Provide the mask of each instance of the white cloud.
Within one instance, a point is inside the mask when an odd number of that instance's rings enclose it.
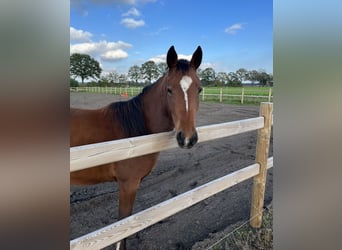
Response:
[[[84,53],[88,54],[97,53],[102,53],[106,51],[112,50],[123,49],[131,48],[133,46],[132,45],[121,41],[115,42],[108,42],[104,40],[104,41],[95,42],[91,42],[74,44],[70,45],[70,52],[73,53]]]
[[[70,45],[70,54],[77,53],[89,54],[90,55],[94,57],[98,57],[99,55],[102,60],[112,61],[119,60],[120,60],[128,57],[128,53],[124,50],[132,47],[132,45],[130,44],[122,41],[114,42],[108,42],[104,40],[105,41],[93,42],[89,42],[74,44]]]
[[[125,27],[134,29],[135,28],[140,27],[145,25],[145,22],[142,20],[136,20],[132,18],[123,18],[121,22]]]
[[[159,28],[157,31],[153,32],[150,33],[151,36],[157,36],[161,34],[161,33],[166,31],[169,30],[169,27],[164,26],[164,27]]]
[[[127,11],[128,12],[122,14],[122,16],[136,16],[136,17],[141,15],[139,11],[135,8],[134,7],[130,9]]]
[[[178,54],[178,59],[185,59],[189,61],[191,60],[192,56],[192,54],[188,55]]]
[[[164,55],[158,55],[153,57],[149,59],[148,60],[148,61],[152,61],[156,63],[166,62],[166,54],[162,54]]]
[[[163,55],[158,55],[151,58],[149,60],[156,62],[154,63],[158,63],[165,62],[166,64],[166,57],[167,55],[165,54],[161,54]],[[178,59],[185,59],[189,61],[191,60],[192,56],[192,54],[188,55],[178,54]]]
[[[92,36],[93,35],[89,32],[81,30],[78,30],[72,27],[70,27],[70,40],[73,41],[84,41],[88,42]]]
[[[225,29],[225,32],[232,35],[236,34],[237,31],[243,29],[244,29],[243,24],[241,23],[238,23],[234,24],[230,26]]]
[[[107,51],[103,54],[100,56],[102,60],[109,61],[115,61],[126,58],[128,57],[128,53],[124,51],[121,49],[116,49],[118,50],[113,50]]]
[[[207,62],[203,62],[200,67],[202,70],[206,69],[207,68],[211,68],[216,69],[217,68],[217,64],[215,63]]]

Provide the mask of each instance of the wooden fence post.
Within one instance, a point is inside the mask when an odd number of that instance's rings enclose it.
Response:
[[[242,88],[241,100],[241,104],[243,104],[244,100],[244,88]]]
[[[268,102],[271,102],[271,100],[272,88],[269,88]]]
[[[221,104],[222,100],[222,88],[220,88],[220,98],[219,99],[221,100],[219,100]]]
[[[272,118],[273,104],[269,102],[262,102],[260,105],[260,116],[264,116],[264,127],[258,130],[258,136],[256,150],[256,163],[259,163],[260,167],[260,173],[254,177],[253,182],[252,201],[251,205],[250,224],[253,228],[260,228],[262,221],[262,211],[264,203],[265,188],[266,182],[267,166],[267,162],[269,150],[270,138],[271,132]]]

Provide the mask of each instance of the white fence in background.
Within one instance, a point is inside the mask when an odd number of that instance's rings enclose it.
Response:
[[[203,89],[200,95],[202,101],[211,100],[215,100],[221,102],[225,100],[234,98],[239,99],[242,105],[246,100],[262,101],[266,101],[271,102],[273,99],[272,88],[269,88],[262,91],[260,95],[257,95],[252,93],[248,93],[249,91],[244,88],[241,88],[241,93],[237,94],[234,92],[235,94],[224,93],[224,88],[217,89],[220,93],[211,93],[213,92],[212,88],[208,87]],[[70,87],[70,92],[80,92],[97,93],[106,94],[119,95],[123,97],[127,97],[134,96],[140,93],[143,88],[141,87],[88,87]]]

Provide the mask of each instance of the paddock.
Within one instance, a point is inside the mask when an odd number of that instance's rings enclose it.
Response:
[[[138,212],[183,193],[223,176],[255,163],[256,131],[250,131],[243,134],[239,134],[224,138],[200,143],[193,149],[185,151],[177,148],[166,151],[162,153],[159,163],[150,176],[144,180],[138,193],[134,213]],[[195,242],[205,237],[210,233],[221,229],[225,226],[238,220],[249,218],[252,181],[249,179],[197,204],[186,210],[167,218],[129,238],[128,247],[150,248],[157,245],[161,248],[174,249],[189,248]],[[72,189],[71,200],[71,240],[78,237],[116,222],[117,202],[116,184],[107,183],[102,185],[88,188],[80,188]],[[198,126],[258,117],[259,107],[248,106],[215,105],[211,107],[201,103],[200,110],[206,115],[198,117]],[[267,180],[265,202],[268,203],[272,198],[272,170],[269,170]],[[99,100],[104,101],[105,97],[103,94]],[[269,153],[272,155],[272,146]],[[223,112],[222,116],[216,115]],[[73,96],[70,103],[73,104]]]

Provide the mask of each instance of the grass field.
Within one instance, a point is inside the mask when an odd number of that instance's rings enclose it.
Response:
[[[269,91],[271,91],[271,97],[270,101],[273,101],[273,89],[269,87],[225,87],[221,88],[217,87],[205,87],[203,92],[201,94],[201,100],[209,102],[219,102],[231,104],[241,104],[241,97],[242,93],[244,96],[243,100],[243,104],[248,104],[257,105],[261,102],[268,101],[269,99]],[[204,93],[204,98],[203,96]]]
[[[230,104],[242,104],[241,99],[242,99],[241,95],[243,94],[243,104],[252,105],[258,105],[262,102],[269,101],[273,102],[273,88],[269,87],[225,87],[221,88],[217,87],[204,87],[202,92],[200,95],[200,100],[208,102],[218,102]],[[100,93],[106,94],[121,95],[134,96],[140,93],[143,87],[77,87],[75,88],[70,88],[70,91]],[[270,91],[271,93],[271,98],[269,99]]]

